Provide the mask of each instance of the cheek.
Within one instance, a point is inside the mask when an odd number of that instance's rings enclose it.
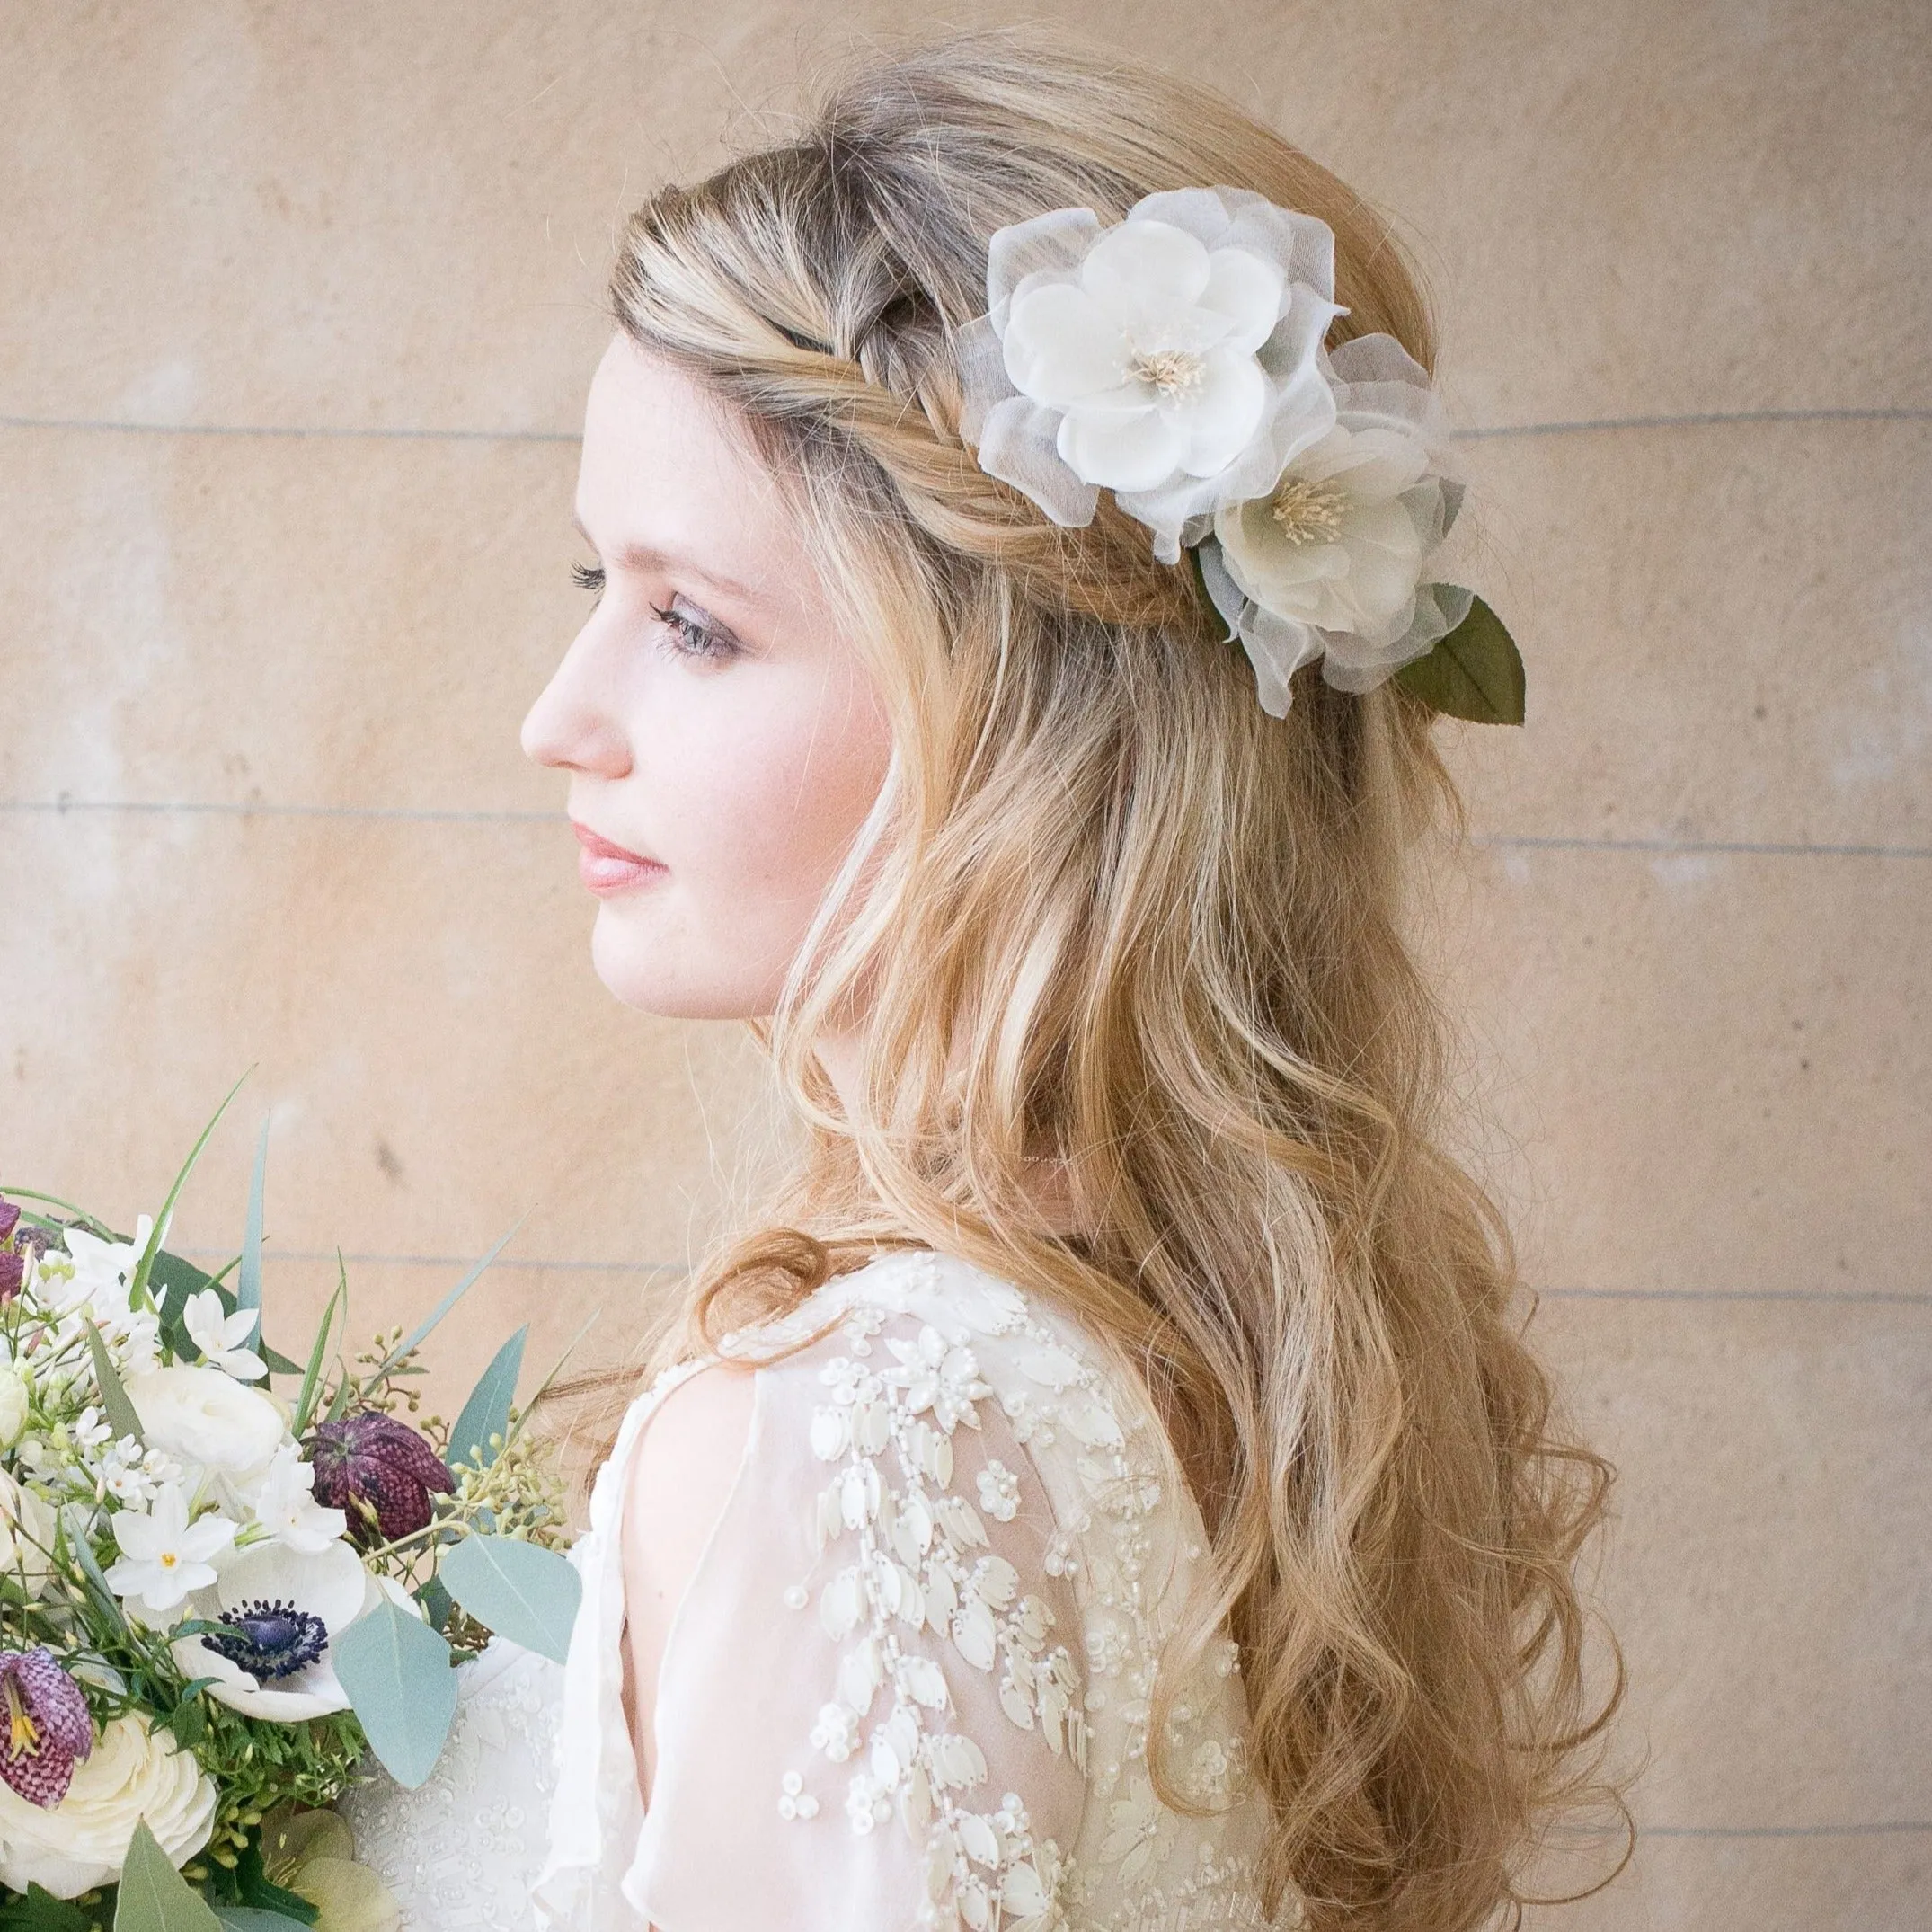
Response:
[[[649,787],[646,824],[670,873],[660,887],[606,906],[617,918],[632,969],[647,983],[613,988],[641,1005],[688,1016],[758,1017],[770,1012],[825,891],[877,794],[890,759],[890,731],[864,684],[843,677],[816,681],[749,664],[688,680],[636,742],[638,778]]]

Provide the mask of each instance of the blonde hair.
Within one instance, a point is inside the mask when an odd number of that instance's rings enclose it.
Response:
[[[1551,1386],[1511,1321],[1514,1263],[1496,1210],[1437,1142],[1442,1026],[1402,934],[1405,855],[1451,798],[1422,708],[1391,685],[1358,697],[1303,677],[1285,722],[1262,713],[1248,667],[1199,603],[1188,572],[1154,563],[1146,530],[1111,510],[1069,532],[981,472],[962,442],[951,332],[984,309],[987,241],[999,226],[1072,204],[1116,220],[1149,191],[1238,185],[1325,220],[1336,234],[1337,340],[1382,330],[1431,362],[1426,305],[1385,225],[1330,173],[1212,93],[1031,31],[959,35],[869,66],[838,85],[799,137],[658,194],[630,220],[612,283],[621,328],[722,397],[785,487],[893,719],[889,782],[823,908],[767,1038],[808,1130],[810,1150],[763,1230],[720,1253],[694,1281],[672,1353],[783,1307],[886,1245],[926,1244],[976,1262],[1068,1307],[1147,1378],[1211,1532],[1217,1594],[1195,1606],[1163,1682],[1226,1621],[1239,1641],[1251,1708],[1250,1760],[1273,1815],[1264,1873],[1270,1902],[1298,1890],[1315,1928],[1465,1928],[1509,1901],[1539,1821],[1584,1791],[1615,1693],[1591,1711],[1574,1561],[1604,1507],[1608,1467],[1553,1432]],[[824,1031],[859,1030],[863,1091],[842,1105],[813,1052]],[[1157,1720],[1148,1733],[1156,1786],[1174,1803]]]

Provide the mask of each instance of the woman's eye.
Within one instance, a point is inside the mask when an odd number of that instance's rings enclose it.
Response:
[[[571,568],[572,577],[577,587],[600,598],[605,588],[606,574],[602,566],[574,563]]]
[[[651,606],[653,613],[669,632],[673,648],[683,655],[723,662],[738,655],[740,647],[731,634],[695,611],[679,607],[681,600],[674,598],[669,607]]]

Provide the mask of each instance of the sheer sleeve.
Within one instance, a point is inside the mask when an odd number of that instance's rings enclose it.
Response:
[[[859,1308],[832,1334],[758,1370],[751,1432],[737,1480],[671,1625],[658,1686],[656,1779],[619,1887],[631,1910],[661,1932],[903,1932],[915,1926],[1003,1928],[1049,1922],[1061,1853],[1077,1836],[1084,1800],[1086,1741],[1077,1612],[1068,1580],[1051,1567],[1058,1527],[1032,1463],[982,1379],[970,1345],[915,1317]]]

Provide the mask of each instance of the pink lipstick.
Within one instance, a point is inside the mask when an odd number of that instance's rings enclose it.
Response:
[[[582,849],[580,855],[580,875],[586,888],[600,896],[615,894],[651,882],[665,875],[668,869],[660,863],[612,843],[574,820],[571,822]]]

